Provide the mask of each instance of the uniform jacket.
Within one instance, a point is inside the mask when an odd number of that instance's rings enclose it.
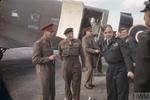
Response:
[[[135,80],[136,84],[143,85],[143,84],[147,85],[145,84],[150,85],[146,83],[150,83],[150,31],[145,31],[147,32],[143,32],[140,37],[139,40],[137,47],[137,53],[136,60],[135,75]]]
[[[94,63],[93,59],[94,60],[93,56],[94,58],[95,56],[94,55],[96,54],[95,50],[98,49],[98,46],[97,46],[93,36],[87,36],[85,35],[82,39],[82,45],[84,56],[86,60],[86,62],[91,62],[92,66]]]
[[[66,39],[62,40],[59,44],[59,48],[58,46],[60,52],[60,56],[62,57],[71,56],[78,56],[82,54],[82,51],[81,44],[80,40],[76,39],[74,39],[69,43],[70,42]]]
[[[129,48],[127,44],[122,40],[117,38],[114,38],[110,40],[109,45],[107,45],[106,41],[104,41],[102,49],[103,49],[102,52],[103,50],[103,54],[105,58],[108,63],[113,63],[111,64],[116,63],[125,63],[126,66],[128,71],[132,71],[133,64],[128,51],[127,49]]]
[[[43,37],[41,39],[35,42],[33,49],[33,53],[32,60],[33,64],[36,64],[36,66],[42,66],[40,67],[44,66],[42,67],[47,66],[51,66],[54,62],[49,60],[48,57],[53,54],[53,49],[51,48],[51,44],[50,39],[48,40],[44,40]]]
[[[136,56],[136,50],[137,44],[135,39],[134,39],[130,36],[126,37],[124,40],[129,46],[129,50],[131,57],[132,61],[135,62]]]

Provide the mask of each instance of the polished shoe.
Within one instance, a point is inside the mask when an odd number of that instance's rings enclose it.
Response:
[[[84,87],[88,89],[92,89],[93,87],[90,86],[85,84]]]

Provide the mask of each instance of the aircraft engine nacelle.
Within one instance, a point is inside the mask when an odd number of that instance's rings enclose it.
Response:
[[[118,31],[120,30],[120,28],[124,27],[129,29],[133,24],[133,18],[131,14],[132,13],[128,13],[122,12],[120,14],[120,19]]]

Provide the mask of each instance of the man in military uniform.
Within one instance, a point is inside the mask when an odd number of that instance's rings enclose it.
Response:
[[[42,28],[43,36],[39,40],[35,42],[33,49],[33,53],[32,60],[33,64],[36,64],[36,68],[37,74],[41,84],[42,94],[42,100],[55,100],[55,68],[54,61],[56,57],[53,53],[53,51],[51,41],[51,37],[52,37],[54,33],[52,28],[53,26],[53,24],[50,24]]]
[[[62,62],[63,76],[65,83],[65,100],[79,100],[80,98],[80,93],[81,77],[82,72],[81,69],[81,65],[79,60],[79,56],[81,56],[82,52],[81,44],[80,40],[74,38],[73,35],[73,28],[67,28],[64,32],[65,37],[66,35],[66,39],[62,40],[59,44],[59,49],[60,55]],[[71,88],[72,85],[72,90]]]
[[[106,25],[104,29],[104,35],[106,39],[105,40],[102,47],[103,51],[102,49],[103,55],[104,57],[109,66],[108,67],[106,75],[106,79],[107,93],[107,100],[128,100],[128,96],[129,88],[128,84],[127,71],[130,71],[130,69],[133,65],[129,55],[127,51],[127,45],[120,39],[114,37],[113,29],[112,29],[111,25]]]
[[[137,44],[135,39],[134,39],[130,36],[128,34],[128,29],[125,27],[121,27],[119,31],[119,38],[122,39],[126,44],[127,42],[128,48],[129,46],[128,51],[130,55],[131,60],[132,60],[134,68],[133,66],[132,70],[133,71],[128,74],[132,74],[132,76],[135,76],[133,75],[134,69],[136,64],[135,63],[136,49]],[[132,78],[133,78],[133,77],[132,77]]]
[[[96,43],[94,39],[94,37],[92,33],[92,29],[90,23],[88,21],[88,19],[86,23],[83,24],[85,24],[84,27],[85,36],[82,38],[82,45],[85,61],[85,65],[87,68],[87,72],[84,86],[88,89],[92,89],[92,88],[96,86],[94,84],[93,86],[92,80],[93,76],[93,72],[94,62],[93,60],[96,54],[100,53],[100,49],[99,51],[97,44],[96,46]]]
[[[150,1],[147,1],[143,4],[145,4],[145,9],[141,11],[144,12],[144,17],[145,23],[148,29],[149,30],[147,30],[141,34],[140,38],[139,36],[139,41],[137,47],[136,63],[135,72],[135,80],[134,84],[135,82],[134,90],[135,88],[135,93],[142,93],[146,92],[149,93],[149,98],[150,96]],[[148,100],[148,98],[146,99]]]

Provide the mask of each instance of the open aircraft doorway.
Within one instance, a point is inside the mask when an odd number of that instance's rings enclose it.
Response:
[[[77,38],[81,39],[83,36],[83,29],[82,25],[85,18],[89,19],[89,21],[90,21],[93,28],[97,28],[94,33],[97,34],[99,34],[101,30],[101,25],[106,25],[107,23],[109,11],[105,9],[103,9],[87,6],[89,5],[84,5],[83,2],[79,1],[68,0],[64,0],[62,3],[61,13],[60,18],[60,20],[58,28],[57,33],[56,35],[61,37],[64,38],[65,36],[63,34],[64,30],[69,27],[72,27],[74,30],[74,34],[75,38]],[[92,19],[95,19],[96,24],[95,26],[95,23],[92,23]]]

